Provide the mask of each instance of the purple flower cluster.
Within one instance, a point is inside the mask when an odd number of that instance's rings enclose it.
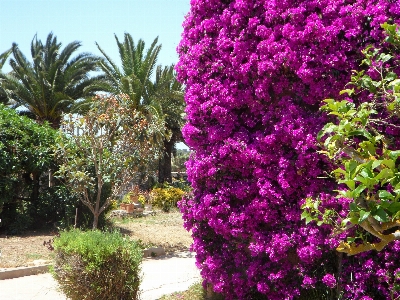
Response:
[[[359,299],[370,296],[374,299],[385,299],[394,281],[395,262],[400,260],[399,243],[395,243],[382,253],[367,253],[355,258],[342,257],[335,252],[338,240],[331,237],[329,228],[304,223],[300,219],[302,201],[308,196],[320,195],[327,205],[341,211],[348,209],[347,199],[337,201],[329,195],[335,187],[333,182],[322,178],[330,169],[329,163],[317,152],[316,135],[328,118],[318,110],[322,100],[329,97],[338,97],[338,93],[350,79],[350,70],[356,69],[360,61],[362,48],[383,38],[380,24],[391,18],[396,21],[400,15],[399,1],[379,0],[288,0],[275,1],[254,0],[191,0],[191,9],[185,20],[182,40],[178,48],[180,60],[176,68],[180,80],[186,85],[187,123],[183,130],[185,140],[194,153],[187,165],[189,179],[194,189],[193,197],[182,200],[180,206],[187,229],[192,231],[198,266],[205,281],[212,284],[215,291],[223,293],[229,299],[251,299],[267,294],[269,299],[294,299],[311,289],[335,289],[339,283],[346,299]],[[385,270],[385,277],[376,274],[376,270]]]

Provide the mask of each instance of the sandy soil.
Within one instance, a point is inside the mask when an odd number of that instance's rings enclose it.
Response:
[[[139,240],[144,247],[159,246],[164,247],[167,253],[188,250],[192,242],[190,234],[183,227],[183,221],[179,212],[164,213],[159,212],[154,216],[149,216],[136,218],[112,219],[115,228],[119,228],[123,233],[128,235],[135,240]],[[31,264],[35,260],[41,259],[46,260],[51,260],[53,256],[53,252],[47,249],[43,244],[53,238],[57,233],[53,231],[32,231],[16,236],[8,236],[0,235],[0,249],[1,253],[0,260],[0,268],[5,268],[27,266]]]
[[[53,238],[56,234],[56,232],[48,231],[30,231],[18,236],[12,236],[0,235],[0,249],[1,253],[0,260],[0,268],[18,267],[30,265],[30,262],[41,259],[44,260],[52,260],[53,252],[48,250],[42,243],[47,242]]]

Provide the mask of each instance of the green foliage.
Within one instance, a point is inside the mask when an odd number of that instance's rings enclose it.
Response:
[[[371,101],[357,104],[349,99],[338,101],[331,99],[327,99],[321,109],[336,117],[338,121],[326,124],[318,135],[318,139],[322,142],[323,152],[339,167],[332,172],[338,183],[347,187],[338,191],[338,198],[346,198],[351,200],[347,216],[343,219],[332,209],[320,210],[321,200],[309,198],[303,206],[303,212],[302,217],[307,223],[313,220],[319,225],[328,224],[332,226],[336,232],[343,232],[356,225],[366,230],[357,236],[350,236],[338,249],[350,254],[354,254],[372,249],[380,250],[389,242],[400,238],[400,230],[388,235],[382,232],[400,226],[400,169],[399,162],[400,150],[396,148],[394,139],[383,128],[397,128],[400,115],[400,82],[393,70],[399,63],[398,55],[400,51],[400,30],[394,25],[385,24],[381,26],[386,30],[388,36],[386,42],[392,43],[391,52],[384,52],[371,46],[362,51],[365,57],[361,64],[368,67],[368,73],[364,70],[354,72],[351,81],[348,85],[353,88],[344,90],[340,93],[356,99],[358,94],[367,92],[373,95]],[[364,247],[349,246],[357,238],[361,238],[366,232],[380,239],[381,243],[371,244],[364,241]]]
[[[55,164],[51,147],[54,145],[57,132],[47,124],[43,124],[39,125],[27,117],[19,116],[15,110],[6,107],[0,104],[0,216],[3,228],[8,228],[10,233],[15,233],[24,229],[33,224],[38,225],[43,224],[43,222],[50,222],[57,218],[62,218],[59,213],[60,207],[56,195],[49,195],[55,187],[49,187],[48,178],[48,171],[53,168]]]
[[[8,50],[0,54],[0,73],[2,73],[2,69],[9,56],[11,53],[11,49]],[[0,103],[9,104],[8,102],[9,102],[5,93],[0,88]]]
[[[157,125],[148,120],[139,112],[131,109],[129,97],[125,95],[97,97],[92,98],[91,106],[85,116],[70,116],[63,123],[64,134],[60,134],[56,146],[56,153],[61,163],[57,175],[64,180],[69,187],[91,211],[94,217],[93,228],[97,228],[97,219],[107,208],[112,200],[122,193],[135,177],[141,168],[145,166],[157,155],[158,145],[151,143],[149,137],[153,135],[153,131],[157,131]],[[109,193],[104,194],[103,186],[108,186]]]
[[[177,206],[177,202],[180,201],[185,193],[182,189],[169,186],[169,185],[164,184],[162,187],[158,187],[154,188],[151,192],[151,204],[155,207],[161,208],[164,212],[168,212],[173,208]]]
[[[187,193],[191,192],[192,190],[192,188],[189,182],[185,180],[181,179],[177,180],[173,180],[173,181],[170,185],[170,186],[181,189],[182,190]]]
[[[188,161],[190,154],[190,153],[191,152],[179,149],[178,149],[172,159],[172,171],[175,172],[180,172],[185,173],[186,171],[185,163]]]
[[[129,33],[125,33],[121,42],[115,34],[115,38],[120,55],[121,67],[120,69],[98,44],[96,45],[105,58],[100,63],[100,67],[105,74],[105,82],[99,82],[99,88],[114,94],[118,94],[122,93],[129,96],[131,108],[141,112],[150,120],[157,125],[157,130],[153,130],[150,141],[153,141],[154,146],[158,145],[160,150],[164,150],[164,154],[159,161],[160,165],[159,170],[162,166],[168,170],[159,173],[159,175],[166,173],[168,178],[170,178],[170,163],[161,163],[166,158],[170,160],[171,156],[171,147],[164,147],[168,143],[174,145],[177,141],[182,140],[181,129],[184,123],[184,110],[185,104],[183,94],[183,85],[176,80],[176,76],[173,65],[163,67],[161,66],[156,66],[158,57],[161,50],[161,46],[158,42],[158,38],[154,39],[149,48],[145,50],[145,42],[140,39],[135,43],[132,37]],[[152,76],[155,71],[155,80],[152,82]]]
[[[162,45],[158,45],[158,37],[153,41],[149,49],[145,50],[145,42],[140,38],[136,45],[130,33],[125,33],[123,42],[121,42],[115,34],[115,38],[119,51],[122,68],[121,70],[96,42],[98,48],[105,58],[100,63],[100,67],[106,75],[106,83],[102,83],[101,89],[102,89],[114,94],[119,94],[123,93],[128,95],[131,101],[132,108],[141,111],[146,111],[157,110],[157,107],[153,105],[149,88],[151,83],[150,79],[154,71],[159,53]]]
[[[184,100],[183,85],[177,81],[175,71],[174,72],[175,65],[163,67],[157,65],[155,83],[150,83],[151,87],[149,89],[153,104],[154,103],[158,102],[161,107],[163,118],[165,121],[166,128],[177,136],[180,135],[181,128],[185,121],[184,116],[185,102]]]
[[[36,118],[39,122],[48,121],[55,128],[59,127],[62,113],[70,112],[77,100],[87,96],[94,95],[96,88],[87,89],[90,85],[98,80],[98,77],[88,77],[89,73],[98,69],[97,63],[99,59],[88,53],[82,53],[75,57],[71,57],[81,45],[78,41],[67,44],[62,50],[62,45],[51,32],[44,43],[35,36],[32,40],[31,45],[32,62],[28,61],[24,54],[21,52],[17,44],[13,43],[11,50],[13,56],[10,60],[10,65],[14,71],[7,74],[0,73],[0,79],[2,83],[0,86],[0,101],[8,101],[16,104],[25,106]]]
[[[134,242],[124,237],[120,233],[114,232],[109,232],[72,230],[61,232],[59,237],[54,240],[54,248],[56,253],[54,266],[52,270],[52,274],[59,284],[61,289],[67,297],[73,300],[84,299],[88,300],[107,299],[137,299],[140,281],[140,266],[142,258],[142,252],[139,246]]]

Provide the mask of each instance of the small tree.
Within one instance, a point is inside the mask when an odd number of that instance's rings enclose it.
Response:
[[[58,174],[90,210],[94,215],[93,229],[97,229],[99,216],[109,205],[111,200],[121,194],[134,179],[139,168],[145,165],[158,154],[156,149],[160,148],[149,142],[149,136],[159,129],[156,124],[149,121],[139,112],[129,110],[129,98],[126,94],[117,96],[97,96],[93,98],[90,109],[85,116],[76,116],[70,115],[63,121],[62,128],[64,133],[60,134],[57,145],[57,155],[62,162]],[[103,202],[102,196],[106,186],[111,190]]]
[[[354,71],[351,81],[348,85],[348,89],[342,91],[341,94],[348,94],[349,98],[341,101],[330,99],[325,100],[326,104],[321,108],[337,118],[337,122],[329,122],[318,135],[322,142],[322,153],[326,154],[338,167],[333,172],[338,184],[345,185],[338,192],[338,203],[349,203],[349,209],[344,213],[328,205],[320,199],[308,198],[303,206],[304,210],[302,216],[308,222],[315,220],[318,225],[327,224],[331,225],[336,235],[346,232],[346,239],[341,241],[336,250],[352,255],[371,250],[380,251],[394,240],[400,240],[400,144],[398,139],[400,110],[400,80],[396,74],[399,70],[400,30],[397,25],[391,25],[384,23],[383,27],[388,35],[385,41],[391,44],[390,51],[386,51],[370,46],[363,50],[365,58],[362,62],[366,70]],[[360,103],[359,96],[365,93],[369,94],[369,101]]]

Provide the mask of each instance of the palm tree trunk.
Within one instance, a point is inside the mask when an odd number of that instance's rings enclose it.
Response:
[[[173,138],[172,140],[172,137],[170,141],[164,141],[164,152],[162,157],[160,158],[159,163],[159,175],[158,179],[159,183],[162,183],[167,182],[172,183],[172,153],[175,142]]]

